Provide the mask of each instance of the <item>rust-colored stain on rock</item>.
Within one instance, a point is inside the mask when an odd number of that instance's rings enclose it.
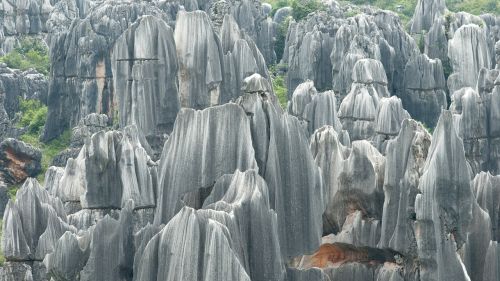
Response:
[[[395,257],[398,253],[389,249],[380,249],[368,247],[357,247],[350,244],[340,243],[327,244],[322,244],[317,252],[313,254],[305,266],[308,267],[314,267],[323,268],[337,266],[347,263],[354,262],[373,264],[383,264],[387,262],[392,263],[396,263]]]

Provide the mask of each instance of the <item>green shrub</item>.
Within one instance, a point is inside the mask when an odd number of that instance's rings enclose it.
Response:
[[[43,183],[45,173],[48,168],[52,162],[53,158],[62,151],[69,147],[71,139],[71,130],[67,129],[57,138],[45,143],[39,142],[39,134],[29,132],[20,136],[20,140],[21,140],[35,147],[40,149],[42,153],[42,157],[41,162],[42,170],[37,178],[40,183]]]
[[[41,149],[42,153],[42,171],[39,176],[39,180],[42,184],[44,174],[55,155],[68,147],[70,143],[71,134],[71,130],[67,130],[59,137],[47,143],[43,143],[39,141],[39,137],[44,127],[47,115],[47,107],[37,100],[26,100],[20,99],[20,114],[21,116],[17,125],[20,127],[28,127],[26,133],[20,136],[19,139],[37,148]]]
[[[324,10],[325,8],[324,4],[321,1],[317,0],[291,0],[289,3],[293,10],[292,12],[293,18],[297,21],[298,21],[304,18],[309,14],[316,11],[320,10]]]
[[[289,6],[290,4],[288,0],[267,0],[269,1],[264,1],[262,2],[271,4],[272,8],[273,8],[271,14],[273,17],[274,15],[278,9]]]
[[[43,105],[40,101],[32,99],[27,99],[27,100],[20,98],[19,100],[21,117],[18,123],[18,126],[23,127],[28,127],[28,133],[39,134],[43,128],[47,115],[48,110],[47,106]]]
[[[269,70],[271,75],[273,89],[276,96],[277,96],[279,103],[282,108],[286,110],[287,105],[288,101],[287,94],[287,89],[286,85],[285,78],[283,75],[278,73],[277,68],[280,68],[275,65],[271,66],[270,66]]]
[[[32,68],[43,74],[48,75],[50,68],[50,62],[48,54],[48,49],[46,45],[40,39],[34,38],[26,37],[21,39],[17,47],[11,52],[0,58],[0,62],[6,63],[8,67],[16,69],[25,70]]]

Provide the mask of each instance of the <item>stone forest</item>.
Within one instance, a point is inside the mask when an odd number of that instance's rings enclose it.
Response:
[[[496,0],[354,0],[0,0],[0,192],[1,238],[0,281],[500,281],[500,3]]]

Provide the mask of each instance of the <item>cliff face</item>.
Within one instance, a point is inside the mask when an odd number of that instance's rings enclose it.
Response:
[[[4,32],[13,25],[21,33],[38,26],[49,44],[52,65],[49,79],[32,71],[20,72],[0,65],[0,185],[24,184],[7,204],[3,218],[2,248],[6,261],[0,268],[0,280],[101,280],[105,281],[164,280],[268,280],[487,281],[498,281],[500,194],[499,163],[500,45],[499,18],[493,15],[473,16],[466,13],[448,13],[443,1],[419,0],[408,34],[396,13],[325,0],[325,8],[298,20],[290,19],[281,67],[269,68],[276,59],[274,46],[278,28],[294,12],[288,6],[272,13],[273,7],[255,0],[232,1],[178,0],[156,2],[107,0],[102,2],[61,0],[42,18],[35,2],[2,4],[10,10],[2,17]],[[14,138],[24,129],[18,127],[19,98],[38,99],[49,106],[42,140],[50,140],[71,126],[71,144],[46,171],[43,184],[34,178],[45,165],[41,152]],[[288,92],[273,86],[282,73]],[[417,45],[414,36],[425,31],[421,43]],[[279,105],[287,95],[286,109]]]

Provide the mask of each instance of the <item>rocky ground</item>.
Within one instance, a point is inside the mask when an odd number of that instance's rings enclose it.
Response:
[[[396,12],[330,0],[321,2],[311,13],[285,6],[279,9],[258,0],[174,0],[152,1],[128,0],[6,1],[0,4],[0,54],[21,53],[23,38],[36,38],[47,45],[50,70],[15,70],[6,63],[0,63],[0,209],[3,213],[1,247],[4,259],[0,269],[0,281],[228,280],[283,281],[321,280],[384,281],[500,281],[500,69],[500,14],[450,13],[444,0],[418,0],[412,20],[404,24]]]

